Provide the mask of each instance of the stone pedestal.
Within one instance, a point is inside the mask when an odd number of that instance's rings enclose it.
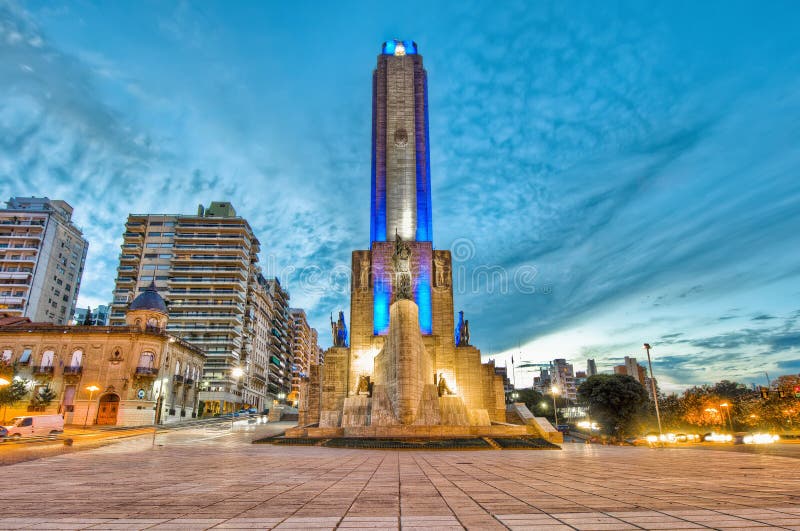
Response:
[[[373,387],[370,421],[370,425],[375,426],[391,426],[400,424],[394,413],[392,405],[384,386],[380,384],[374,384]]]
[[[430,426],[442,424],[446,424],[440,412],[440,400],[438,396],[438,392],[436,386],[432,384],[427,384],[424,388],[417,411],[417,417],[414,423],[416,425],[423,425]]]
[[[342,419],[342,427],[365,426],[369,424],[369,413],[371,399],[367,396],[353,396],[345,398]]]
[[[441,424],[448,426],[466,426],[470,425],[466,407],[461,397],[455,396],[443,396],[438,398],[439,404],[439,408],[441,412]]]
[[[433,363],[425,347],[419,328],[418,306],[411,300],[399,300],[391,305],[389,333],[383,348],[375,359],[374,382],[384,386],[395,415],[401,424],[411,424],[415,422],[425,385],[433,385]]]

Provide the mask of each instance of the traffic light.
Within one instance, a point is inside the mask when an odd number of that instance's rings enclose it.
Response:
[[[769,391],[768,389],[764,387],[760,387],[760,392],[762,400],[763,399],[768,399],[769,395]]]
[[[800,385],[796,385],[795,387],[794,385],[794,394],[795,398],[800,398]]]

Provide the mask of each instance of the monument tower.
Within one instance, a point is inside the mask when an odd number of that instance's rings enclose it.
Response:
[[[346,325],[343,311],[332,324],[334,345],[326,352],[324,365],[312,367],[309,378],[301,384],[299,428],[287,431],[286,436],[359,437],[506,435],[531,433],[531,426],[508,426],[502,377],[495,375],[493,363],[481,364],[480,351],[469,343],[468,323],[461,318],[455,330],[450,251],[433,249],[432,232],[427,90],[427,73],[415,42],[395,40],[384,43],[373,74],[371,234],[370,249],[352,252],[350,328]]]

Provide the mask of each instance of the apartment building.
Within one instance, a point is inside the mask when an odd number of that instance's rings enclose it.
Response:
[[[75,309],[88,247],[88,243],[72,220],[73,209],[66,201],[32,197],[15,197],[6,202],[7,207],[0,210],[0,309],[8,314],[28,317],[33,321],[64,325],[69,322]]]
[[[169,306],[169,332],[204,350],[206,359],[199,399],[205,414],[227,413],[243,407],[267,407],[264,385],[260,385],[257,358],[263,362],[259,356],[251,356],[257,335],[253,322],[257,313],[254,306],[257,284],[259,243],[247,221],[237,215],[232,205],[226,202],[212,202],[208,208],[199,207],[196,215],[155,214],[130,214],[126,223],[110,317],[110,325],[123,325],[127,305],[152,282]]]
[[[293,359],[292,338],[292,329],[293,325],[290,313],[289,300],[289,294],[281,285],[277,278],[266,279],[266,285],[273,304],[273,317],[271,325],[271,339],[269,355],[269,370],[268,393],[276,399],[283,400],[290,394],[292,387],[292,363]]]
[[[310,364],[318,364],[316,331],[309,325],[305,311],[298,308],[290,308],[290,316],[292,328],[292,337],[291,341],[292,347],[292,373],[291,392],[296,394],[299,393],[300,383],[301,379],[308,376]]]

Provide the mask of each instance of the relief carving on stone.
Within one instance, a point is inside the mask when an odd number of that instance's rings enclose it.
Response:
[[[370,266],[371,266],[369,257],[367,255],[363,255],[359,262],[359,282],[358,287],[363,291],[368,291],[370,286]]]
[[[441,288],[445,288],[449,287],[449,268],[447,262],[444,257],[434,254],[434,287]]]
[[[392,258],[394,273],[394,296],[395,300],[405,299],[409,300],[413,300],[413,293],[410,261],[412,254],[411,248],[406,241],[405,243],[396,231],[395,238],[395,248]]]

